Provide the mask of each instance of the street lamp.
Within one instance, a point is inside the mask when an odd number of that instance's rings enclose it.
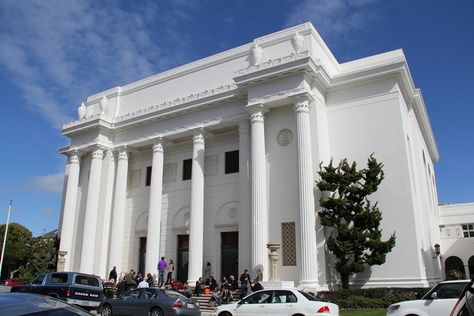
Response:
[[[6,243],[8,230],[10,215],[12,204],[13,201],[11,199],[9,202],[9,205],[7,219],[5,230],[4,238],[3,243],[1,256],[0,261],[0,279],[1,277],[3,262],[4,255]]]

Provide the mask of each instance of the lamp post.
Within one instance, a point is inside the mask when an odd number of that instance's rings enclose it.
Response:
[[[14,201],[10,200],[9,203],[7,219],[5,230],[5,232],[3,242],[2,251],[0,261],[0,279],[1,277],[2,270],[4,255],[5,249],[7,237],[9,222],[12,203]]]

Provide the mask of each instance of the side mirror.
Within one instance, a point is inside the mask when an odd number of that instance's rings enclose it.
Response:
[[[438,297],[437,292],[433,292],[431,295],[431,299],[438,299]]]

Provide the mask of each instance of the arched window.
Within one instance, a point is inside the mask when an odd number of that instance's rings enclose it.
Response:
[[[471,256],[468,261],[468,263],[470,278],[473,279],[474,277],[474,256]]]
[[[446,279],[449,280],[461,279],[465,279],[465,275],[463,262],[459,257],[453,256],[451,256],[446,259],[445,263],[445,267]]]

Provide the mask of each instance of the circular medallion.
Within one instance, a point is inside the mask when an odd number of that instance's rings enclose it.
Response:
[[[292,143],[294,136],[293,137],[293,132],[289,129],[283,129],[278,133],[277,137],[277,141],[280,146],[287,146]]]

